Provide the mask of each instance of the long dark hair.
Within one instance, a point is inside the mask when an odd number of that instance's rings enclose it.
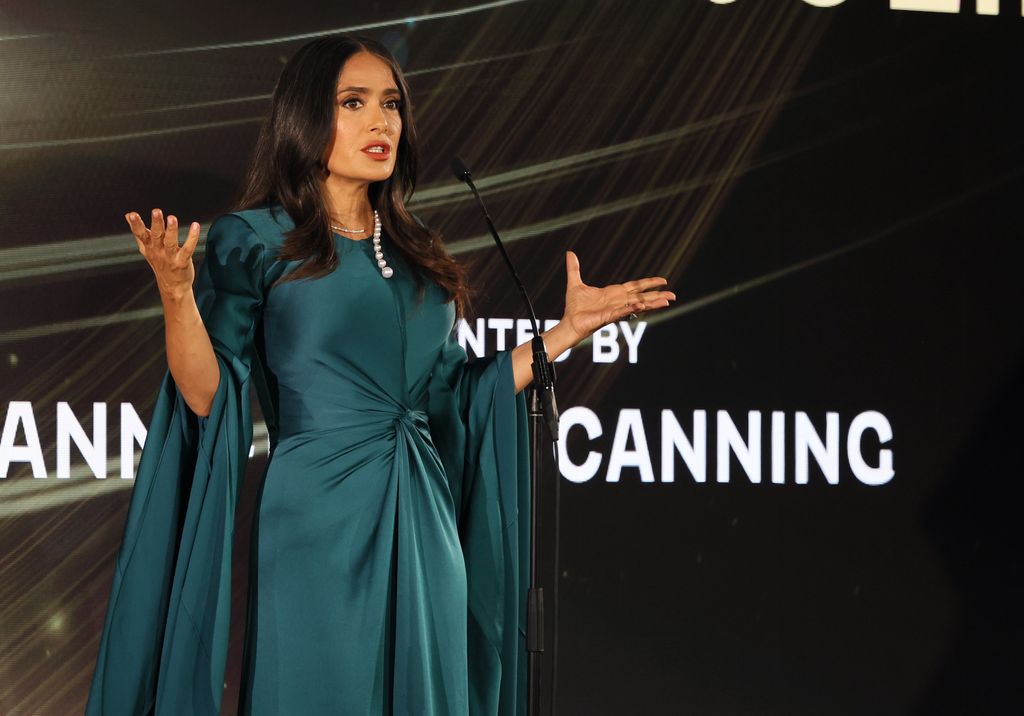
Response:
[[[282,277],[281,281],[322,277],[333,271],[338,263],[327,204],[321,189],[326,154],[334,136],[337,80],[349,57],[365,50],[388,64],[401,94],[400,113],[402,124],[395,169],[386,181],[370,183],[367,196],[380,215],[382,226],[394,247],[417,269],[415,276],[422,297],[425,276],[435,282],[455,301],[457,316],[463,316],[468,306],[469,290],[464,269],[446,250],[438,232],[422,226],[406,207],[415,189],[418,161],[416,136],[408,85],[397,62],[385,46],[372,39],[355,35],[319,38],[301,47],[284,66],[273,94],[271,112],[263,125],[236,209],[248,209],[281,204],[296,226],[288,232],[276,259],[283,261],[302,260],[300,267]]]

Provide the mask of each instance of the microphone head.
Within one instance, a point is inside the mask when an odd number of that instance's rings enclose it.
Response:
[[[450,166],[457,180],[463,182],[467,182],[471,178],[471,174],[468,168],[459,157],[453,156],[450,162]]]

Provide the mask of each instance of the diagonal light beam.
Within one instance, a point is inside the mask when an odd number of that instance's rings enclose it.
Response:
[[[117,57],[135,57],[202,52],[264,46],[293,42],[339,34],[352,33],[382,28],[461,16],[509,5],[525,2],[525,0],[494,0],[494,1],[452,10],[429,13],[388,20],[365,23],[338,28],[257,40],[166,49],[114,55]]]

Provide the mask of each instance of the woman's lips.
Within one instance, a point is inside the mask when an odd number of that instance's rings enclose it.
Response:
[[[390,148],[385,146],[380,148],[381,151],[370,151],[370,147],[362,150],[363,153],[372,159],[379,161],[387,160],[390,156]],[[380,145],[374,145],[374,147],[378,147]]]

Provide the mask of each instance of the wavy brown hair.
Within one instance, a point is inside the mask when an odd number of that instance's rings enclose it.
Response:
[[[274,90],[270,114],[264,122],[236,209],[247,209],[280,205],[296,225],[287,233],[276,260],[303,263],[278,281],[324,277],[339,265],[323,188],[324,158],[334,137],[337,81],[346,61],[355,53],[367,51],[388,64],[401,95],[399,108],[402,124],[395,169],[386,181],[371,183],[368,190],[370,203],[380,214],[382,226],[394,248],[418,270],[414,274],[422,298],[425,278],[435,281],[455,301],[457,316],[466,314],[470,292],[463,267],[447,252],[439,233],[422,225],[405,207],[415,189],[418,161],[417,142],[408,85],[396,60],[384,45],[370,38],[349,35],[320,38],[301,47],[285,65]]]

